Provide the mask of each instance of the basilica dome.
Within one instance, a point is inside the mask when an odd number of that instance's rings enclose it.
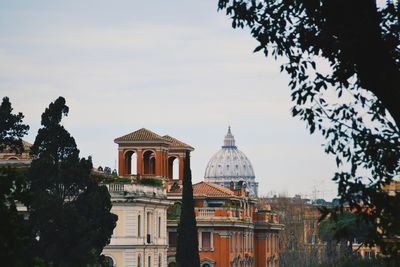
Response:
[[[224,140],[224,144],[221,149],[212,156],[207,165],[205,172],[205,181],[222,185],[229,188],[229,184],[232,180],[236,184],[240,182],[244,182],[252,195],[257,195],[258,183],[255,182],[255,174],[251,162],[243,152],[239,150],[235,144],[235,140],[229,126],[228,132]]]

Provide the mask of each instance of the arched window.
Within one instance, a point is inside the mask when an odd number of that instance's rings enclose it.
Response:
[[[158,262],[158,266],[161,267],[162,267],[162,256],[163,255],[159,254]]]
[[[201,266],[204,267],[211,267],[210,264],[206,263],[205,263]]]
[[[141,237],[141,217],[142,216],[138,215],[138,231],[137,236],[140,237]]]
[[[138,258],[138,265],[136,266],[141,267],[142,267],[141,260],[141,256],[139,253]]]
[[[151,256],[148,256],[148,267],[151,267]]]
[[[114,259],[113,261],[112,257],[108,256],[105,256],[106,264],[107,267],[113,267],[115,266]]]

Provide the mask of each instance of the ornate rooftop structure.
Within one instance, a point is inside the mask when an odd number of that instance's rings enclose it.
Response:
[[[228,132],[224,139],[224,144],[218,152],[214,154],[207,165],[205,172],[205,181],[221,185],[227,188],[230,188],[230,182],[233,181],[236,188],[240,184],[245,184],[247,188],[252,196],[257,196],[258,192],[258,184],[255,180],[255,174],[251,162],[244,153],[237,148],[233,134],[231,133],[231,129],[229,126]]]

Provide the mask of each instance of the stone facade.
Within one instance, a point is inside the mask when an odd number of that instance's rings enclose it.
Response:
[[[118,220],[112,236],[110,244],[104,248],[103,253],[109,261],[109,266],[167,267],[167,226],[166,222],[167,214],[167,208],[170,204],[166,196],[166,191],[162,188],[131,184],[107,184],[110,193],[113,206],[111,211],[118,216]]]

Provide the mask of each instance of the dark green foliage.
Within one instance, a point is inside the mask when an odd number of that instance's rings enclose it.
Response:
[[[115,183],[119,183],[128,184],[132,183],[132,180],[130,178],[126,178],[120,177],[117,175],[112,175],[114,174],[109,175],[102,173],[92,172],[90,175],[91,179],[98,183],[106,184]]]
[[[308,1],[286,0],[243,1],[229,0],[219,0],[219,9],[224,9],[232,19],[232,27],[237,28],[249,27],[252,36],[260,43],[254,52],[263,51],[266,56],[281,57],[287,60],[280,68],[290,76],[289,85],[292,91],[292,100],[294,104],[292,114],[305,121],[311,133],[318,129],[326,140],[325,151],[335,157],[339,169],[333,178],[338,184],[338,193],[341,207],[346,202],[365,223],[374,225],[377,230],[366,243],[380,245],[384,252],[396,257],[398,253],[400,242],[393,242],[389,244],[386,240],[400,235],[400,196],[389,196],[382,190],[382,186],[389,183],[400,174],[400,106],[397,101],[400,97],[400,4],[396,6],[391,0],[382,8],[378,8],[374,0],[312,0]],[[324,216],[330,214],[334,217],[343,209],[340,207],[332,210],[324,209]]]
[[[161,179],[155,178],[143,178],[139,180],[139,184],[148,185],[152,186],[161,187],[163,184]]]
[[[33,245],[32,252],[33,256],[42,259],[47,265],[62,266],[82,266],[98,263],[101,252],[104,246],[108,244],[117,218],[114,214],[110,213],[111,207],[110,195],[105,187],[99,186],[90,176],[92,165],[91,159],[79,158],[79,152],[74,139],[60,123],[63,116],[69,114],[64,98],[60,97],[50,105],[42,115],[42,127],[39,131],[32,148],[32,153],[36,158],[32,162],[29,174],[30,190],[33,200],[29,203],[30,221],[36,238]]]
[[[26,190],[27,186],[25,169],[14,169],[10,167],[0,167],[0,257],[4,266],[21,266],[25,265],[24,256],[25,250],[28,246],[30,238],[30,229],[23,217],[17,210],[17,205],[22,205],[28,201],[28,196]],[[8,98],[4,96],[0,109],[0,150],[8,150],[17,153],[23,152],[22,137],[27,133],[29,126],[22,124],[23,117],[22,113],[12,114],[12,108]]]
[[[360,218],[353,214],[349,212],[344,212],[337,217],[336,220],[332,219],[331,217],[327,218],[321,222],[318,227],[318,233],[321,240],[325,241],[336,240],[340,240],[354,242],[352,241],[356,239],[359,244],[364,243],[371,238],[367,236],[374,231],[374,226],[363,221],[360,221]]]
[[[29,126],[22,123],[22,120],[24,117],[22,113],[12,114],[12,107],[8,97],[4,97],[0,106],[0,150],[8,149],[17,153],[21,153],[23,150],[22,137],[27,134],[28,130],[29,130]]]
[[[337,244],[340,243],[340,247],[344,255],[351,256],[353,252],[353,242],[356,241],[358,245],[365,244],[369,240],[374,238],[368,235],[374,235],[375,231],[373,224],[367,223],[354,214],[347,212],[339,214],[334,220],[332,217],[327,218],[321,222],[318,227],[318,234],[320,239],[326,243],[326,250],[328,262],[332,262],[332,259],[336,261],[338,257],[337,252]]]
[[[183,182],[182,205],[181,213],[177,233],[178,233],[177,244],[177,251],[176,256],[177,266],[179,267],[200,266],[199,254],[198,249],[198,243],[196,222],[194,208],[194,204],[191,172],[190,167],[190,153],[186,152],[184,164],[184,177]]]
[[[168,208],[167,213],[167,219],[170,220],[178,220],[180,218],[182,205],[180,202],[175,202],[173,205]]]

